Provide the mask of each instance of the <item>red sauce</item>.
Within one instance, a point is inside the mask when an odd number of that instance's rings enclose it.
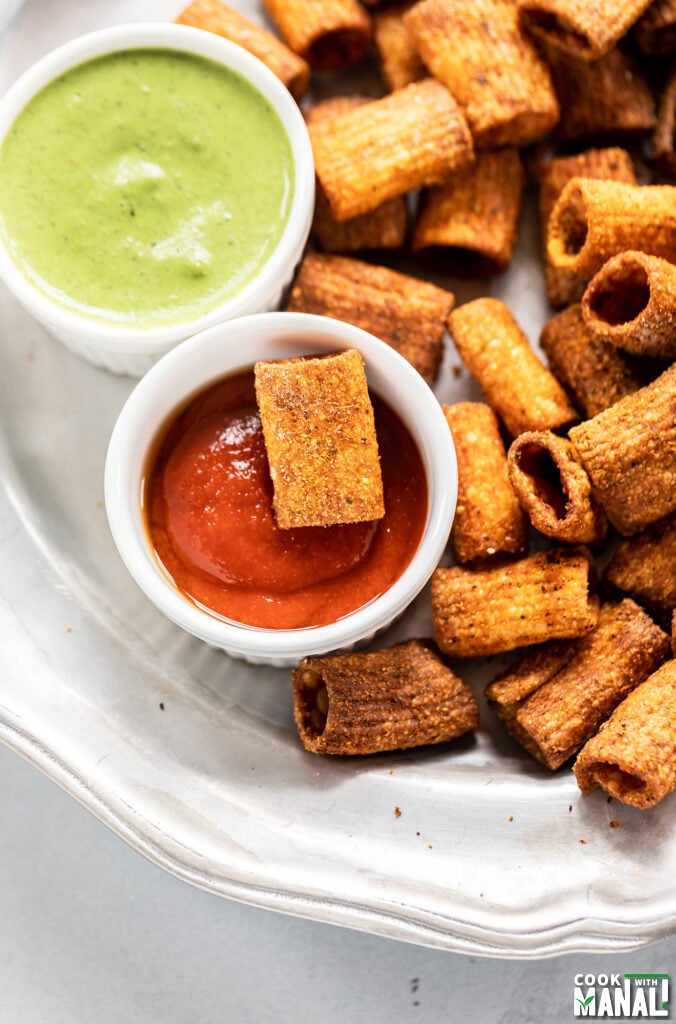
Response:
[[[405,425],[384,402],[372,396],[380,452],[386,515],[375,522],[281,530],[276,526],[272,505],[273,490],[255,398],[253,371],[223,379],[197,396],[170,424],[160,441],[147,474],[145,500],[148,531],[158,557],[185,597],[227,619],[265,628],[294,628],[330,624],[381,594],[402,574],[420,544],[427,513],[427,482],[420,455]]]

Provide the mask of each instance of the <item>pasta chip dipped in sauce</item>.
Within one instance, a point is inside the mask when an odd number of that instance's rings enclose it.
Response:
[[[173,414],[147,464],[145,501],[147,531],[157,557],[186,601],[233,621],[266,628],[289,629],[332,623],[382,593],[403,573],[417,549],[424,530],[427,513],[427,480],[418,447],[398,416],[376,396],[372,396],[371,427],[375,427],[372,473],[382,473],[382,490],[360,489],[330,497],[342,520],[350,493],[359,509],[359,521],[281,529],[273,508],[273,485],[251,371],[218,380]],[[324,520],[327,507],[324,497],[311,489],[302,496],[300,521],[315,518],[307,500],[319,500],[319,518]],[[355,465],[348,455],[341,463],[350,488]],[[304,409],[316,425],[321,409]]]
[[[383,488],[373,411],[369,396],[362,356],[355,350],[319,358],[296,359],[257,363],[255,367],[256,393],[274,491],[274,505],[277,524],[283,529],[298,527],[332,525],[381,519],[384,515]]]

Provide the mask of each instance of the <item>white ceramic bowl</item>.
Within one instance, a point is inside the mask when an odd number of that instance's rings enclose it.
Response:
[[[204,56],[227,66],[251,82],[266,98],[277,113],[290,140],[295,170],[295,188],[287,224],[279,243],[257,275],[242,291],[211,312],[194,320],[170,326],[144,329],[108,324],[82,316],[55,302],[30,282],[18,268],[0,238],[0,276],[20,303],[53,335],[90,362],[116,372],[141,376],[159,357],[183,339],[225,320],[278,307],[285,288],[289,285],[304,248],[310,228],[314,203],[314,167],[309,137],[299,108],[282,83],[262,62],[242,48],[210,32],[170,23],[142,23],[111,27],[81,36],[50,52],[25,72],[0,100],[0,143],[26,103],[55,77],[82,63],[108,53],[143,48],[173,49]]]
[[[451,434],[438,401],[426,383],[404,358],[376,337],[343,322],[309,314],[279,312],[249,316],[216,326],[190,339],[162,358],[137,385],[121,411],[111,437],[105,467],[105,500],[110,527],[120,555],[139,586],[165,615],[198,638],[250,662],[283,666],[296,663],[304,656],[348,649],[373,637],[397,618],[425,585],[445,549],[457,499],[457,467]],[[256,361],[342,350],[355,347],[364,359],[369,386],[399,414],[415,440],[423,460],[428,482],[428,518],[419,548],[400,578],[382,595],[330,625],[297,629],[264,629],[226,621],[193,605],[180,594],[160,565],[148,541],[142,509],[142,488],[147,456],[162,426],[189,398],[222,377],[251,368]]]

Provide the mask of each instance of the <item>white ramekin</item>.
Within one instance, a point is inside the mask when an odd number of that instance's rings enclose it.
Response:
[[[120,414],[110,440],[105,469],[105,501],[111,531],[121,557],[138,585],[166,616],[192,634],[234,656],[254,662],[283,666],[294,664],[304,656],[348,649],[369,639],[394,622],[428,581],[447,544],[457,497],[457,467],[451,434],[437,399],[422,378],[401,355],[374,336],[343,322],[309,314],[274,312],[249,316],[218,325],[188,340],[163,357],[135,387]],[[355,347],[364,358],[369,386],[400,415],[417,444],[426,470],[428,489],[428,515],[423,537],[414,557],[398,580],[379,597],[328,626],[294,629],[264,629],[226,621],[197,607],[181,595],[161,567],[149,543],[142,506],[142,488],[147,459],[161,428],[189,398],[220,378],[251,368],[256,361],[343,350]]]
[[[309,136],[297,104],[279,79],[259,60],[244,49],[212,33],[195,28],[169,23],[139,23],[111,27],[78,37],[49,53],[25,72],[0,99],[0,143],[27,102],[58,75],[79,64],[108,53],[144,48],[172,49],[204,56],[227,66],[251,82],[265,96],[279,116],[290,141],[294,161],[295,188],[286,228],[277,246],[254,279],[242,291],[211,312],[192,321],[160,328],[140,329],[122,327],[81,316],[53,300],[24,277],[0,239],[0,276],[19,302],[53,335],[88,361],[115,372],[141,376],[161,356],[180,341],[215,324],[250,313],[276,309],[301,257],[311,225],[314,202],[314,166]]]

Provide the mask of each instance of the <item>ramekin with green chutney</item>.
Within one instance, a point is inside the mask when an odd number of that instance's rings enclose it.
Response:
[[[179,341],[209,326],[242,315],[276,308],[302,254],[311,223],[314,194],[314,170],[309,140],[298,106],[278,79],[249,52],[206,31],[172,24],[139,24],[113,27],[77,38],[47,55],[24,74],[0,100],[0,275],[18,300],[49,331],[82,357],[109,370],[139,376]]]

